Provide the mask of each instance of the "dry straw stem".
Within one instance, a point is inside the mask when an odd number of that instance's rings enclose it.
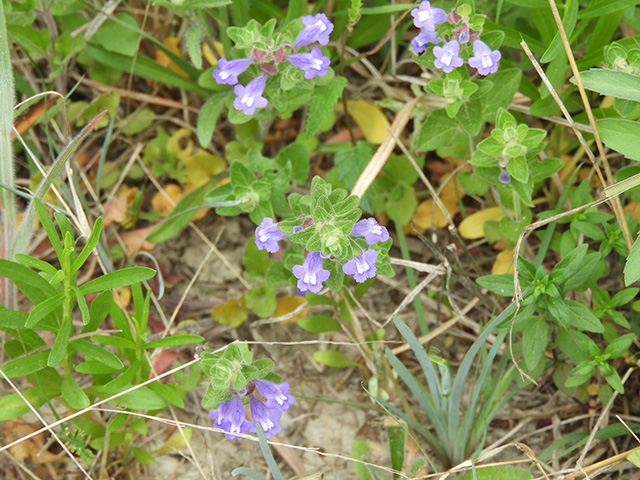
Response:
[[[568,59],[588,118],[591,126],[598,150],[600,156],[602,160],[609,185],[615,182],[610,168],[603,145],[600,138],[586,92],[582,83],[580,73],[578,69],[557,8],[554,0],[548,0]],[[611,203],[612,208],[621,227],[628,250],[630,251],[633,243],[619,198],[614,198]],[[607,183],[602,185],[606,187]]]
[[[352,194],[362,198],[367,190],[371,185],[383,167],[396,145],[396,139],[406,126],[410,118],[411,113],[422,97],[416,97],[402,107],[396,116],[391,126],[389,134],[380,146],[358,179],[351,193]]]

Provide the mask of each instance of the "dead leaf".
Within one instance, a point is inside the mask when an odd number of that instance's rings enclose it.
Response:
[[[494,263],[492,267],[492,274],[495,275],[497,274],[514,273],[514,252],[510,250],[504,250],[498,254]]]
[[[162,66],[170,68],[177,73],[185,77],[188,77],[188,74],[181,68],[163,51],[158,49],[156,52],[156,61]],[[167,37],[163,42],[164,46],[169,50],[178,57],[183,58],[180,49],[179,50],[180,40],[176,37]]]
[[[367,141],[373,144],[378,145],[382,143],[389,134],[390,126],[386,117],[379,107],[369,101],[362,99],[352,100],[347,102],[348,112],[362,131]]]
[[[286,315],[294,311],[306,302],[305,297],[299,296],[288,296],[278,300],[275,312],[274,311],[273,317],[278,317]],[[309,314],[309,308],[306,308],[300,313],[289,319],[282,321],[282,323],[290,323],[295,322]]]
[[[194,142],[191,138],[192,133],[190,129],[185,128],[181,128],[172,135],[167,142],[166,147],[167,151],[173,156],[183,161],[193,153]],[[184,147],[180,145],[184,143]]]
[[[114,222],[125,225],[132,219],[128,212],[129,208],[132,204],[135,197],[139,190],[137,187],[131,188],[125,185],[122,185],[112,199],[105,205],[104,210],[105,211],[103,219],[104,225],[106,227]]]
[[[460,234],[463,238],[471,240],[479,239],[485,237],[484,224],[488,221],[498,221],[505,215],[502,209],[498,206],[494,206],[483,209],[468,216],[461,222],[458,228]]]
[[[215,321],[223,325],[226,325],[233,328],[238,326],[248,319],[248,314],[244,305],[244,295],[238,299],[229,299],[226,303],[212,307],[212,315]]]
[[[185,174],[189,183],[197,187],[207,182],[213,176],[222,173],[226,167],[226,162],[220,157],[214,155],[202,149],[198,149],[195,153],[184,159],[185,167]]]
[[[164,218],[168,217],[173,209],[175,204],[179,202],[183,195],[182,188],[176,184],[169,184],[164,186],[164,192],[157,192],[153,197],[151,201],[151,205],[154,210],[161,213]],[[165,197],[169,196],[173,200],[173,204]]]
[[[155,227],[151,226],[149,227],[127,231],[121,234],[122,241],[124,242],[128,255],[131,256],[138,250],[145,251],[150,251],[155,248],[156,244],[144,240]]]

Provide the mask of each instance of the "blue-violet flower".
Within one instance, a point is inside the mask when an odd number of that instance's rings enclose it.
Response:
[[[228,61],[223,57],[218,60],[218,68],[213,71],[212,75],[218,85],[223,85],[221,84],[234,85],[238,83],[238,76],[244,72],[254,61],[251,59],[239,59]]]
[[[458,55],[460,48],[459,43],[455,40],[451,40],[442,47],[436,45],[433,49],[433,52],[436,57],[433,64],[438,68],[442,69],[444,72],[449,73],[455,68],[461,67],[463,64],[463,59]]]
[[[425,0],[421,2],[419,6],[411,11],[411,14],[414,18],[414,25],[419,28],[423,28],[428,31],[433,32],[435,31],[435,25],[442,23],[447,21],[448,17],[445,11],[439,8],[430,7],[430,2]]]
[[[323,269],[323,259],[320,252],[309,252],[302,265],[295,265],[292,270],[293,275],[298,279],[297,286],[300,291],[309,291],[313,293],[318,293],[322,288],[324,280],[325,281],[329,278],[330,274],[329,270]]]
[[[246,115],[252,115],[256,109],[265,107],[268,103],[267,99],[262,97],[266,84],[266,75],[262,74],[248,83],[246,87],[241,85],[237,85],[233,88],[236,95],[236,97],[233,104],[235,109],[241,111]]]
[[[419,33],[411,40],[411,44],[416,53],[420,54],[425,51],[428,44],[433,43],[437,43],[441,41],[441,39],[437,37],[437,33],[428,31],[425,29],[421,29]]]
[[[500,182],[505,183],[509,183],[511,179],[511,175],[507,172],[506,171],[502,171],[499,177]]]
[[[282,411],[288,410],[290,405],[294,402],[293,396],[289,394],[290,387],[287,382],[283,382],[279,385],[270,381],[258,379],[254,379],[253,382],[262,395],[266,398],[266,408],[275,409]]]
[[[498,68],[498,63],[501,58],[501,52],[498,50],[491,50],[485,43],[480,40],[473,41],[473,48],[474,56],[468,59],[468,61],[471,66],[477,69],[480,74],[485,76],[491,73],[495,73]]]
[[[329,63],[330,65],[330,58],[323,56],[319,48],[315,47],[311,49],[311,53],[300,53],[287,56],[286,60],[290,62],[296,67],[304,71],[304,79],[311,79],[316,76],[323,76],[327,74]]]
[[[368,249],[360,256],[355,256],[343,265],[343,272],[348,275],[353,275],[357,283],[361,283],[375,276],[377,269],[375,265],[378,254],[376,250],[372,249]]]
[[[288,236],[280,231],[272,218],[268,217],[265,217],[259,226],[255,229],[255,242],[258,250],[266,250],[270,253],[276,253],[279,249],[278,241],[288,237]]]
[[[364,237],[367,245],[372,245],[378,242],[384,242],[388,240],[389,236],[388,230],[383,226],[379,225],[375,218],[370,217],[359,221],[352,228],[351,235],[355,236]]]
[[[276,409],[269,409],[259,400],[252,396],[250,397],[250,408],[252,417],[254,422],[251,427],[251,432],[256,432],[256,424],[260,424],[260,425],[267,439],[281,431],[281,426],[279,422],[282,412]]]
[[[319,13],[315,15],[307,15],[302,18],[302,22],[305,26],[298,36],[293,45],[294,48],[308,45],[316,41],[322,45],[327,45],[329,41],[329,36],[334,27],[333,25],[326,15],[322,13]]]
[[[227,432],[225,435],[229,440],[240,440],[243,438],[233,434],[243,434],[251,430],[252,423],[246,420],[245,413],[241,398],[237,395],[233,395],[230,399],[224,401],[219,404],[217,409],[213,409],[209,413],[210,418],[214,421],[214,427],[220,428]]]

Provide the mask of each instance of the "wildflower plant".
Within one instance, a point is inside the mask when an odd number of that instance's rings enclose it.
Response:
[[[249,432],[256,433],[257,425],[261,428],[267,439],[280,432],[281,428],[279,422],[283,412],[287,411],[294,401],[287,382],[277,383],[278,377],[270,371],[274,364],[268,359],[252,360],[252,353],[245,344],[232,344],[222,352],[214,353],[206,352],[202,354],[201,366],[203,373],[209,377],[209,386],[201,404],[208,411],[214,427],[224,430],[227,438],[231,440],[242,440],[241,434]],[[247,404],[251,414],[251,420],[247,419],[245,409]]]
[[[220,85],[232,85],[235,98],[231,99],[230,120],[235,123],[243,123],[256,113],[271,104],[278,112],[290,112],[309,100],[304,93],[313,89],[320,79],[325,82],[333,77],[329,59],[317,45],[326,46],[334,26],[325,14],[319,13],[315,15],[307,15],[287,25],[283,30],[276,32],[276,20],[273,19],[262,25],[252,19],[245,28],[231,27],[226,32],[235,45],[232,53],[235,59],[220,58],[217,67],[212,73],[213,79]],[[240,80],[241,76],[250,80],[245,84]]]

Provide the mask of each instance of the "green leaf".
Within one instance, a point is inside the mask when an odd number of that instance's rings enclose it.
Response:
[[[270,317],[276,311],[277,301],[275,295],[275,289],[264,283],[257,288],[252,288],[247,291],[245,298],[246,306],[252,309],[259,316],[263,318]]]
[[[340,323],[335,319],[331,317],[325,316],[313,316],[303,318],[298,321],[298,325],[305,330],[314,333],[322,333],[332,331],[337,331],[341,330]]]
[[[538,317],[536,318],[531,318],[526,324],[522,334],[522,345],[524,361],[527,366],[530,370],[534,370],[537,365],[544,359],[544,352],[548,343],[548,325],[544,317]]]
[[[565,4],[565,12],[562,20],[562,24],[566,33],[567,38],[570,38],[575,27],[578,14],[578,0],[568,0]],[[554,37],[551,43],[543,55],[540,61],[542,63],[547,63],[552,61],[559,55],[564,53],[564,47],[559,32],[557,32]]]
[[[637,147],[640,142],[640,123],[631,120],[612,118],[596,119],[596,125],[603,142],[610,148],[614,149],[628,158],[634,160],[640,160],[640,151]]]
[[[22,390],[20,395],[13,393],[0,397],[0,421],[4,421],[20,417],[31,411],[29,407],[25,404],[24,397],[34,408],[38,408],[51,399],[57,397],[60,393],[60,382],[56,386],[55,382],[52,386],[48,385],[45,390],[40,386],[29,389]]]
[[[297,142],[294,142],[279,152],[276,158],[276,165],[279,170],[283,169],[286,166],[287,162],[291,162],[292,173],[291,178],[299,185],[304,185],[307,181],[310,169],[309,154],[307,147],[301,143]]]
[[[429,151],[434,150],[443,145],[447,145],[455,135],[462,131],[462,127],[457,121],[449,118],[444,110],[436,110],[431,113],[422,127],[419,134],[417,144],[417,148],[422,151]]]
[[[345,356],[344,354],[336,350],[320,350],[313,353],[313,359],[319,363],[330,367],[339,368],[345,368],[351,366],[356,366],[360,367],[361,365]]]
[[[135,55],[138,49],[139,33],[138,34],[139,27],[136,20],[126,13],[118,13],[114,16],[119,22],[109,18],[98,30],[92,37],[91,41],[98,44],[108,51],[131,57]],[[122,25],[127,24],[129,28]]]
[[[511,297],[515,294],[514,285],[514,281],[513,274],[501,274],[497,275],[490,275],[477,278],[476,281],[479,285],[496,294],[507,297]]]
[[[101,343],[105,345],[113,346],[123,348],[132,349],[136,349],[136,344],[132,341],[126,338],[116,336],[96,334],[90,337],[93,341]]]
[[[606,69],[591,69],[587,71],[580,72],[580,76],[583,84],[586,89],[598,92],[602,95],[611,96],[622,99],[636,101],[640,101],[640,77],[621,71]],[[575,85],[576,83],[575,76],[569,80]]]
[[[65,375],[62,380],[61,389],[63,399],[75,410],[80,410],[90,405],[90,400],[71,375]]]
[[[510,160],[509,164],[507,166],[507,170],[515,180],[522,183],[526,183],[529,178],[529,168],[526,160],[524,156],[520,156]]]
[[[128,267],[108,273],[104,275],[89,281],[80,287],[80,291],[85,295],[89,293],[100,292],[109,289],[127,286],[153,278],[156,273],[153,269],[145,267]]]
[[[627,456],[627,460],[635,465],[635,466],[640,468],[640,448],[635,448],[637,449],[632,450],[630,454]]]
[[[207,148],[211,140],[217,121],[225,106],[226,102],[230,95],[230,91],[225,91],[214,94],[208,98],[201,108],[197,124],[197,134],[200,145],[204,148]]]
[[[184,408],[184,404],[183,395],[181,395],[175,383],[166,384],[158,382],[154,382],[149,385],[149,388],[161,396],[165,400],[175,406],[179,408]]]
[[[639,279],[640,279],[640,236],[636,238],[629,254],[623,270],[625,286],[627,287]]]
[[[325,121],[332,115],[334,107],[340,97],[347,83],[347,79],[342,77],[334,77],[328,85],[318,87],[314,90],[311,102],[307,121],[306,134],[308,138],[313,137],[318,131]]]
[[[25,376],[39,371],[47,367],[47,360],[51,351],[48,350],[36,353],[8,361],[2,368],[2,370],[8,378],[13,378]]]
[[[28,328],[33,328],[42,320],[61,306],[65,299],[64,293],[60,293],[48,298],[42,302],[37,304],[31,311],[28,318],[25,326]]]
[[[589,307],[580,302],[569,300],[563,300],[568,309],[572,314],[569,320],[571,324],[579,330],[585,330],[590,332],[601,333],[605,331],[602,323]]]
[[[618,358],[624,354],[629,348],[633,342],[635,335],[634,333],[629,333],[619,337],[615,339],[608,345],[602,355],[608,355],[610,359]]]
[[[71,324],[72,320],[70,316],[64,318],[56,336],[54,343],[49,355],[47,363],[48,366],[53,367],[59,365],[66,353],[68,345],[68,341],[71,334],[72,325]]]
[[[508,108],[511,100],[519,87],[522,75],[522,71],[516,68],[500,70],[490,76],[494,86],[489,92],[482,96],[482,101],[483,109],[482,116],[485,121],[494,121],[499,108]]]
[[[349,189],[353,187],[362,172],[366,167],[371,158],[373,151],[371,145],[363,141],[358,141],[354,147],[350,144],[340,151],[336,152],[334,162],[338,169],[338,174],[339,178],[344,184]]]
[[[95,222],[92,230],[87,242],[78,256],[75,260],[71,267],[71,274],[75,274],[84,263],[98,243],[102,229],[103,222],[101,217],[98,217]]]
[[[104,348],[92,343],[85,339],[71,341],[70,345],[73,349],[82,353],[85,357],[87,361],[96,361],[109,367],[116,370],[120,370],[125,367],[117,356]]]
[[[145,344],[144,347],[145,349],[170,347],[204,342],[204,338],[198,335],[186,335],[176,335],[169,337],[152,341]]]

